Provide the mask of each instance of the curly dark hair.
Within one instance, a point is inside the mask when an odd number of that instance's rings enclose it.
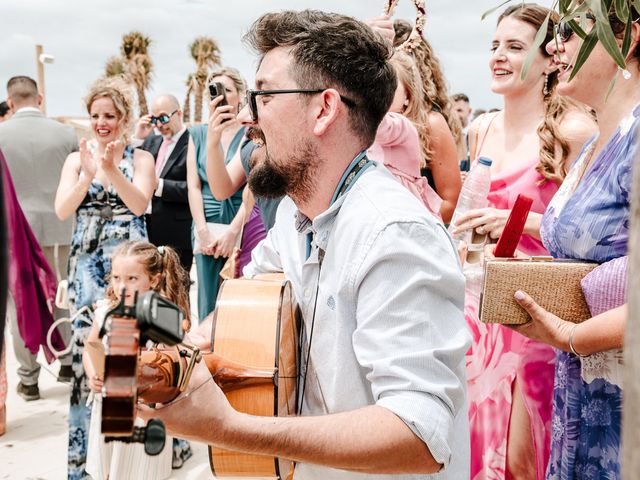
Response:
[[[293,59],[291,73],[298,86],[305,89],[334,88],[356,103],[352,106],[348,106],[351,130],[361,138],[365,148],[373,143],[378,126],[391,105],[397,84],[395,71],[388,61],[393,51],[366,24],[347,16],[313,10],[305,10],[300,12],[290,11],[264,14],[254,23],[244,38],[245,42],[261,56],[278,47],[292,47],[291,54]]]

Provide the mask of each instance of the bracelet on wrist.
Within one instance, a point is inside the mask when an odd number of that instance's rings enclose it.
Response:
[[[573,343],[574,334],[579,324],[575,324],[572,328],[569,337],[568,343],[570,351],[570,352],[579,357],[586,357],[589,355],[581,354],[576,351],[574,346]]]

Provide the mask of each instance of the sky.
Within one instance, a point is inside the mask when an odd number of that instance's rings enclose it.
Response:
[[[111,56],[118,54],[122,35],[137,29],[152,38],[151,55],[155,66],[150,90],[147,95],[149,102],[157,93],[174,93],[182,103],[186,90],[185,81],[189,73],[195,71],[195,63],[188,52],[188,45],[198,36],[210,36],[219,43],[223,65],[237,67],[252,86],[257,60],[240,39],[254,21],[264,12],[308,8],[343,13],[363,20],[380,15],[387,1],[355,0],[114,0],[0,0],[0,16],[3,20],[0,32],[0,98],[4,98],[6,81],[14,75],[26,75],[36,78],[35,44],[43,44],[44,52],[55,57],[54,63],[44,65],[48,116],[86,116],[82,100],[92,82],[103,74],[105,61]],[[465,92],[470,98],[472,108],[501,108],[502,99],[490,92],[489,50],[497,16],[496,12],[481,22],[483,12],[500,4],[503,0],[432,0],[426,2],[427,16],[425,34],[439,58],[449,85],[449,93]],[[395,18],[415,19],[415,8],[410,0],[402,0],[396,9]],[[547,7],[551,1],[541,1]]]

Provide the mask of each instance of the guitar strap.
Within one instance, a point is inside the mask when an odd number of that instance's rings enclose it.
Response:
[[[319,288],[321,272],[324,258],[326,250],[319,249],[318,256],[318,269],[317,282],[313,310],[309,338],[307,345],[306,353],[303,358],[303,344],[305,328],[300,328],[299,349],[299,358],[301,363],[298,370],[301,371],[302,362],[304,357],[304,367],[301,393],[299,396],[299,402],[297,410],[299,415],[302,413],[303,403],[306,388],[306,384],[310,353],[313,337],[317,304],[319,293]],[[330,202],[330,206],[349,190],[355,183],[364,171],[375,163],[366,157],[366,151],[361,151],[354,159],[345,171],[340,180]],[[307,233],[307,259],[310,255],[311,251],[312,232]],[[300,385],[298,384],[298,392],[300,392]],[[297,380],[300,381],[300,375]]]

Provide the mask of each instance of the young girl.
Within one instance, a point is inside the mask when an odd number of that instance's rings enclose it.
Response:
[[[143,241],[129,241],[123,243],[116,248],[112,257],[112,266],[106,300],[99,301],[95,313],[95,319],[86,343],[99,341],[99,332],[107,313],[120,302],[123,290],[125,291],[125,304],[133,305],[136,291],[139,296],[150,290],[156,291],[181,308],[185,316],[185,331],[190,325],[188,295],[188,275],[181,265],[177,253],[169,247],[158,247]],[[83,363],[90,387],[93,393],[93,403],[89,434],[86,470],[94,480],[126,478],[147,479],[161,479],[170,477],[172,466],[172,441],[168,437],[166,446],[160,454],[152,457],[145,454],[143,444],[127,444],[120,442],[105,442],[101,434],[101,422],[102,400],[100,394],[103,384],[103,378],[97,372],[89,354],[86,350],[83,354]],[[187,455],[183,455],[183,460],[190,456],[190,450]]]

